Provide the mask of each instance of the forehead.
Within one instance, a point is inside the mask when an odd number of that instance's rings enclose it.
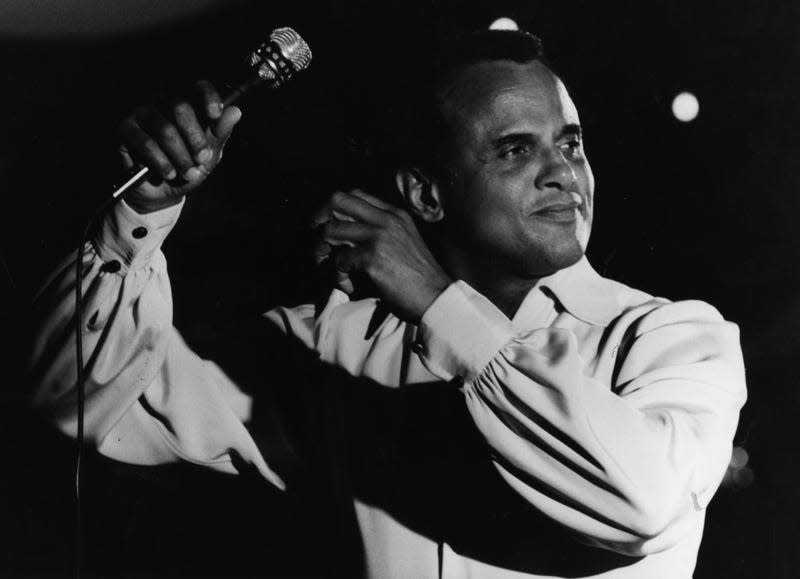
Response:
[[[545,131],[549,128],[555,130],[567,124],[579,124],[577,110],[564,85],[547,67],[538,61],[519,63],[511,61],[489,61],[472,64],[460,72],[439,92],[445,116],[457,133],[467,133],[476,138],[486,134],[514,130]]]

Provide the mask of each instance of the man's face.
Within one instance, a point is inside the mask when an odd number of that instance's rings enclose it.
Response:
[[[461,256],[459,261],[491,263],[507,273],[522,277],[541,277],[578,262],[585,250],[591,229],[594,179],[583,149],[577,111],[563,84],[543,65],[537,61],[521,64],[510,61],[494,61],[474,64],[463,71],[441,92],[445,115],[453,134],[447,165],[448,181],[444,186],[444,219],[445,237],[451,249]]]

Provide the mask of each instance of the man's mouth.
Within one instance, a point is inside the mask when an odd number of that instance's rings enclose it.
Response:
[[[555,203],[545,206],[533,212],[532,216],[552,221],[569,223],[577,220],[580,215],[580,208],[583,203],[573,200],[572,201]]]

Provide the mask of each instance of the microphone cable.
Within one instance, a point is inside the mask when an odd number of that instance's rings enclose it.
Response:
[[[77,428],[74,479],[75,503],[75,546],[74,575],[76,579],[80,577],[83,566],[84,550],[84,538],[83,511],[81,499],[81,485],[83,477],[85,393],[85,370],[83,356],[83,294],[82,290],[83,282],[83,265],[85,245],[89,242],[89,236],[94,224],[117,199],[112,197],[102,203],[95,213],[89,220],[79,242],[76,253],[75,273],[76,277],[75,290],[75,333],[77,376],[76,390],[77,394]]]

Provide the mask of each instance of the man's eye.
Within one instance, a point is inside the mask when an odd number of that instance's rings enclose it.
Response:
[[[523,144],[516,144],[502,149],[500,153],[500,157],[504,159],[510,159],[529,153],[531,149],[529,145]]]
[[[578,138],[574,138],[567,141],[561,145],[562,150],[573,156],[581,154],[582,144],[582,140]]]

